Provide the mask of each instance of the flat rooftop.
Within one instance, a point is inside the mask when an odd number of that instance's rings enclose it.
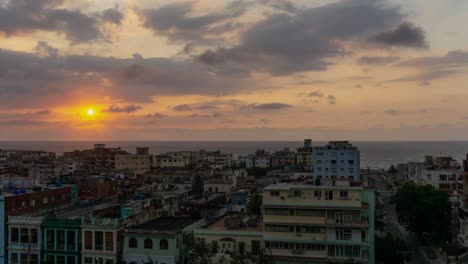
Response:
[[[238,229],[227,229],[225,226],[225,217],[222,217],[222,218],[215,222],[209,225],[206,229],[211,230],[224,230],[241,231],[262,232],[263,230],[263,223],[259,223],[256,227],[245,227]]]
[[[328,185],[324,185],[316,186],[318,185],[301,184],[279,183],[280,184],[275,184],[269,185],[262,189],[265,191],[272,190],[292,190],[290,189],[299,190],[328,190],[332,189],[337,190],[363,190],[363,186],[346,186],[338,185],[334,186]]]
[[[189,226],[198,221],[202,219],[199,218],[185,217],[162,217],[152,221],[139,225],[129,228],[129,231],[144,230],[150,231],[173,232],[177,232],[188,226]]]

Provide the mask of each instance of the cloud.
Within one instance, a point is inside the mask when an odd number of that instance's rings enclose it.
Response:
[[[449,51],[446,55],[442,56],[437,56],[418,58],[405,61],[399,64],[401,66],[417,67],[436,68],[451,68],[464,67],[468,66],[468,51],[456,50],[454,51]]]
[[[370,40],[371,42],[387,46],[398,47],[398,46],[403,47],[426,48],[428,47],[428,43],[426,42],[425,33],[423,29],[411,23],[406,22],[401,24],[396,28],[392,30],[385,32],[380,33],[374,36]]]
[[[225,31],[229,31],[236,27],[232,19],[236,18],[246,11],[246,7],[242,1],[236,1],[226,5],[222,10],[218,10],[204,14],[194,15],[196,1],[189,2],[181,2],[168,4],[155,9],[137,10],[138,15],[142,21],[144,27],[152,30],[155,34],[167,36],[170,41],[175,42],[183,42],[188,41],[192,42],[207,43],[220,40],[219,34]]]
[[[453,75],[461,74],[463,71],[459,70],[447,69],[437,69],[433,70],[429,69],[430,70],[425,70],[421,73],[410,76],[389,80],[386,82],[420,82],[421,87],[422,86],[428,86],[432,80],[442,79]]]
[[[423,81],[419,83],[419,86],[424,87],[430,86],[431,84],[431,82],[429,81]]]
[[[257,104],[252,105],[253,108],[259,110],[278,110],[292,107],[292,105],[282,103],[278,103],[277,102],[273,103]]]
[[[320,98],[324,97],[324,95],[321,91],[317,90],[312,92],[311,92],[307,94],[307,97],[316,97]]]
[[[326,70],[331,63],[330,59],[350,53],[341,43],[348,41],[353,41],[368,35],[373,32],[379,32],[391,28],[400,22],[403,16],[397,9],[384,6],[382,1],[364,0],[349,0],[317,7],[296,10],[292,13],[276,13],[253,25],[240,36],[240,43],[232,47],[221,47],[215,50],[211,49],[205,51],[195,57],[197,62],[216,68],[222,66],[242,65],[250,70],[263,71],[276,75],[285,75],[300,72]]]
[[[163,119],[168,117],[168,115],[161,113],[154,113],[150,114],[147,114],[146,117],[150,118]]]
[[[32,107],[42,107],[57,103],[62,103],[66,100],[74,98],[76,92],[91,94],[97,97],[109,97],[131,103],[151,102],[154,95],[217,95],[221,94],[226,95],[239,93],[251,87],[252,80],[241,76],[234,76],[211,72],[201,65],[188,60],[160,58],[145,58],[135,55],[129,58],[119,58],[88,55],[62,55],[43,41],[37,45],[36,51],[40,54],[22,52],[0,49],[0,104],[0,108],[18,108],[26,104]],[[262,89],[263,85],[256,85],[256,89]]]
[[[192,111],[192,107],[190,105],[186,104],[181,104],[183,105],[178,105],[174,107],[173,106],[173,110],[178,111]]]
[[[143,108],[137,105],[129,105],[125,106],[111,105],[107,110],[107,112],[116,113],[130,113],[135,112],[142,109]]]
[[[40,120],[28,119],[13,119],[11,120],[6,120],[0,121],[0,125],[3,126],[19,126],[23,127],[38,126],[48,126],[54,124],[64,124],[61,122],[52,122]]]
[[[65,35],[68,40],[73,44],[102,40],[108,41],[109,40],[105,33],[101,30],[100,14],[85,14],[78,10],[68,10],[61,7],[65,0],[16,0],[9,1],[3,6],[0,5],[0,33],[9,36],[38,31],[47,31],[60,33]],[[104,11],[103,17],[107,22],[111,16],[114,20],[117,10],[112,11]]]
[[[42,57],[54,56],[58,56],[59,51],[58,49],[51,46],[46,42],[44,41],[39,41],[33,50],[36,54]]]
[[[382,65],[391,64],[399,61],[400,59],[400,57],[396,56],[362,56],[358,61],[359,64],[370,65]]]
[[[384,110],[384,114],[386,115],[393,116],[399,116],[401,114],[400,110],[394,109],[386,109],[388,110]]]
[[[327,98],[329,104],[334,104],[332,105],[336,104],[336,97],[332,95],[329,95]]]
[[[36,115],[48,115],[52,112],[48,109],[43,109],[45,110],[40,110],[33,113]]]
[[[112,24],[121,25],[122,22],[124,18],[124,14],[118,10],[118,6],[113,7],[115,8],[111,8],[103,11],[100,17],[101,17],[102,21],[107,22]]]
[[[197,113],[186,116],[190,118],[195,118],[199,119],[200,118],[204,119],[215,118],[220,118],[221,116],[221,114],[216,112],[215,113],[209,114],[201,114]]]

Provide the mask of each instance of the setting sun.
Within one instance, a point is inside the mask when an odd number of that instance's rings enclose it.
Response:
[[[88,115],[90,116],[94,115],[94,110],[92,109],[88,109],[87,112]]]

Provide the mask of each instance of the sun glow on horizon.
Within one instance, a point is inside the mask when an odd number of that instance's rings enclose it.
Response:
[[[94,114],[94,110],[92,108],[88,108],[90,109],[87,109],[87,115],[89,116],[93,116]]]

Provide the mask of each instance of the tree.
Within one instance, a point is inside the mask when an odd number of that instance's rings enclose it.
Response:
[[[189,255],[189,263],[198,264],[212,264],[212,263],[209,250],[205,243],[199,240],[195,240],[193,233],[184,233],[183,236],[183,242],[184,248],[188,251]]]
[[[385,237],[376,237],[375,246],[376,256],[376,260],[378,260],[382,263],[387,264],[395,264],[404,263],[405,254],[409,249],[405,242],[401,239],[392,237],[388,232]]]
[[[262,196],[257,192],[251,197],[247,204],[246,211],[249,216],[255,216],[260,217],[262,213],[261,210],[262,205],[263,201],[262,200]]]
[[[199,199],[203,197],[204,191],[204,183],[200,175],[195,175],[192,180],[192,193],[195,199]]]
[[[393,165],[391,165],[387,172],[391,175],[394,175],[398,173],[398,172],[397,168]]]
[[[447,241],[450,239],[451,213],[451,205],[448,193],[444,191],[435,189],[434,187],[429,185],[421,186],[411,183],[406,183],[399,189],[397,193],[392,196],[391,203],[394,204],[398,217],[399,222],[405,226],[407,230],[414,232],[421,238],[424,232],[434,234],[439,241]]]

